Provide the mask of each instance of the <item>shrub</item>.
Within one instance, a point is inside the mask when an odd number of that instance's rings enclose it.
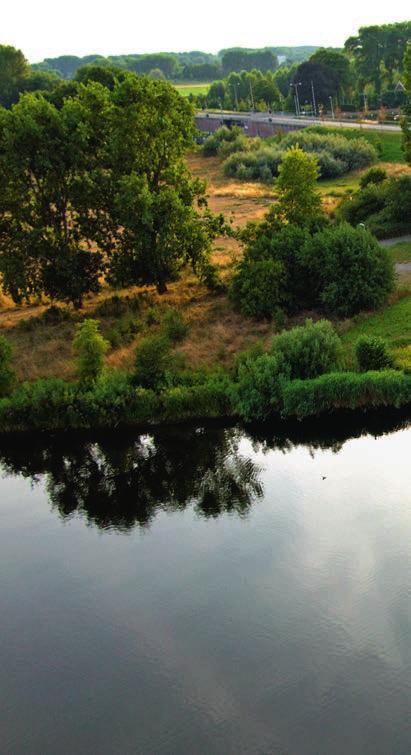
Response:
[[[387,187],[384,185],[378,185],[371,183],[365,187],[365,188],[351,196],[347,197],[340,205],[338,209],[339,216],[354,226],[360,223],[364,223],[370,216],[380,211],[385,207],[387,199]]]
[[[171,367],[170,342],[163,336],[156,335],[144,338],[137,347],[135,353],[134,381],[138,384],[146,388],[155,389],[159,388],[165,379],[167,370]]]
[[[111,317],[118,318],[130,311],[137,312],[139,309],[140,305],[138,296],[128,297],[130,296],[120,296],[116,294],[100,302],[94,310],[94,314],[104,317]]]
[[[381,306],[389,293],[394,289],[394,270],[393,263],[387,250],[379,245],[371,233],[362,228],[356,229],[347,224],[342,224],[315,234],[306,244],[302,253],[303,261],[306,271],[306,284],[312,296],[312,304],[322,307],[329,312],[340,317],[349,317],[364,309],[372,309]]]
[[[183,340],[186,336],[188,332],[188,327],[181,314],[177,309],[171,308],[168,308],[164,314],[163,319],[163,328],[165,336],[172,342],[178,342]]]
[[[223,140],[219,145],[217,149],[217,153],[220,158],[225,159],[230,155],[239,152],[246,152],[249,148],[248,139],[245,134],[241,133],[234,139],[229,141]]]
[[[0,398],[7,396],[12,392],[16,381],[16,376],[14,371],[11,366],[12,348],[10,343],[2,336],[0,336]]]
[[[283,416],[296,416],[300,418],[340,409],[357,409],[367,407],[394,406],[399,407],[411,403],[411,376],[392,370],[361,373],[345,372],[328,373],[312,380],[294,380],[283,385]]]
[[[275,337],[272,348],[273,354],[277,355],[287,367],[287,372],[291,379],[299,378],[304,379],[316,377],[326,372],[330,372],[337,367],[339,361],[341,349],[341,342],[331,323],[325,320],[314,323],[310,320],[306,320],[305,325],[295,327]]]
[[[266,354],[253,359],[247,360],[238,366],[238,380],[233,393],[233,402],[236,410],[246,421],[257,420],[264,420],[275,411],[281,408],[283,382],[288,378],[287,368],[279,354]]]
[[[285,275],[285,271],[282,263],[270,258],[256,259],[249,258],[241,262],[233,279],[230,291],[230,296],[236,307],[246,316],[260,319],[273,317],[283,302],[283,294]]]
[[[320,177],[324,179],[329,178],[337,177],[342,175],[348,171],[348,165],[344,160],[334,157],[330,151],[323,150],[317,153],[317,157],[320,174]]]
[[[339,208],[339,215],[352,224],[365,223],[368,229],[379,238],[402,235],[411,231],[411,176],[407,175],[397,178],[377,183],[373,182],[369,183],[363,188],[352,196],[343,201]]]
[[[371,370],[383,370],[393,366],[393,359],[387,350],[387,346],[385,342],[382,338],[374,336],[361,336],[357,341],[355,349],[356,357],[359,368],[363,372]]]
[[[315,153],[320,153],[325,151],[334,159],[346,165],[346,172],[368,166],[377,159],[377,153],[373,146],[369,144],[366,140],[361,138],[349,139],[340,134],[314,133],[313,131],[304,129],[305,130],[292,132],[286,135],[281,142],[282,149],[297,145],[306,152]]]
[[[158,323],[160,318],[158,312],[155,307],[148,307],[146,311],[144,316],[144,320],[145,324],[149,327],[153,325]]]
[[[369,170],[362,176],[360,180],[360,184],[361,188],[364,188],[370,184],[377,185],[383,182],[387,177],[387,173],[383,168],[379,167],[374,167]]]
[[[284,154],[279,149],[264,145],[264,146],[257,150],[236,153],[231,155],[225,160],[223,168],[226,176],[248,181],[253,180],[260,180],[269,183],[278,175],[279,168]]]
[[[109,343],[103,337],[99,331],[99,323],[93,319],[87,319],[77,325],[76,334],[73,343],[74,348],[78,355],[77,366],[78,375],[81,381],[91,381],[95,380],[102,370],[104,361],[104,356],[109,347]]]
[[[240,140],[246,139],[245,135],[240,127],[236,126],[229,128],[227,126],[223,126],[218,129],[206,139],[203,145],[202,150],[203,155],[207,157],[217,155],[223,144],[238,144]],[[243,150],[246,142],[243,142],[243,146]]]
[[[226,377],[224,380],[212,378],[202,384],[187,386],[180,385],[166,389],[161,395],[162,409],[162,415],[166,420],[173,421],[190,418],[207,418],[226,416],[232,415],[231,394],[231,383]]]

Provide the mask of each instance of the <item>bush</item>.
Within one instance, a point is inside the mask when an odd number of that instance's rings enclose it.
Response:
[[[242,152],[237,152],[226,159],[223,167],[225,176],[247,181],[254,180],[260,180],[269,183],[278,175],[279,167],[283,158],[283,153],[277,148],[270,147],[266,145],[257,150]]]
[[[249,148],[249,141],[245,134],[241,133],[233,140],[229,141],[225,140],[220,143],[217,149],[217,153],[220,158],[225,159],[230,155],[239,152],[246,152]]]
[[[378,185],[371,183],[365,187],[365,188],[351,196],[346,198],[340,205],[338,209],[339,216],[354,226],[364,222],[372,215],[380,211],[385,207],[387,200],[387,189],[386,185]]]
[[[313,306],[323,307],[326,311],[341,317],[350,317],[363,309],[372,309],[381,306],[389,293],[394,289],[394,270],[393,263],[387,250],[379,245],[371,233],[362,228],[356,229],[347,224],[342,224],[317,233],[306,243],[302,255],[306,273],[305,278],[307,287],[311,294]]]
[[[353,409],[387,406],[401,407],[411,403],[411,376],[392,370],[388,371],[359,373],[345,372],[328,373],[312,380],[294,380],[283,385],[283,416],[296,416],[300,418],[340,409]]]
[[[186,386],[181,385],[169,388],[163,391],[161,395],[162,409],[162,416],[169,421],[176,421],[191,418],[212,418],[232,415],[231,398],[231,384],[227,378],[223,380],[210,378],[207,382],[198,385]]]
[[[411,176],[407,175],[399,178],[385,181],[367,183],[366,186],[352,196],[343,201],[339,209],[339,215],[352,224],[365,223],[368,229],[379,238],[402,235],[411,231]]]
[[[388,352],[386,343],[382,338],[374,336],[362,336],[357,341],[355,349],[356,357],[359,368],[362,372],[373,370],[383,370],[393,366],[393,360],[391,356]]]
[[[223,150],[223,145],[233,144],[234,145],[242,143],[242,149],[244,149],[246,142],[246,138],[241,128],[237,126],[230,128],[223,126],[218,129],[206,139],[203,145],[202,150],[203,155],[207,157],[217,155],[222,148]]]
[[[319,154],[325,151],[333,158],[346,166],[346,172],[364,167],[374,162],[377,158],[376,150],[363,138],[348,139],[342,135],[328,134],[323,132],[319,133],[304,129],[305,130],[291,132],[284,137],[281,142],[281,147],[284,149],[297,145],[306,152],[315,153]]]
[[[10,397],[0,400],[0,428],[2,432],[22,430],[51,429],[66,429],[70,427],[83,427],[81,416],[73,407],[79,388],[74,384],[58,379],[42,379],[31,383],[25,383],[18,387]]]
[[[155,336],[149,336],[143,339],[136,349],[135,354],[135,365],[133,378],[135,382],[145,388],[158,389],[164,383],[167,371],[171,365],[170,343],[166,337],[157,335]]]
[[[280,355],[274,354],[266,354],[253,359],[246,360],[238,366],[238,380],[233,393],[233,402],[236,410],[246,421],[257,420],[263,420],[270,416],[273,412],[281,408],[283,383],[288,377],[287,369]]]
[[[337,177],[342,175],[348,171],[348,165],[344,160],[334,157],[330,151],[324,150],[317,153],[317,157],[320,173],[320,177],[324,179]]]
[[[7,396],[12,392],[16,381],[16,376],[14,371],[11,366],[12,348],[10,343],[2,336],[0,336],[0,398]]]
[[[163,328],[165,336],[171,341],[175,343],[184,340],[188,332],[188,327],[181,314],[177,309],[170,308],[164,313],[163,320]]]
[[[104,356],[109,347],[109,343],[103,337],[99,331],[99,323],[93,319],[87,319],[77,325],[76,334],[73,343],[74,348],[78,355],[77,366],[78,375],[81,381],[91,381],[95,380],[102,370],[104,361]]]
[[[276,336],[273,342],[272,352],[279,357],[287,369],[287,373],[291,379],[299,378],[304,379],[313,378],[337,368],[341,351],[341,341],[330,322],[322,320],[315,323],[311,320],[307,320],[304,326],[297,326]]]
[[[135,312],[139,312],[140,304],[138,295],[133,297],[127,296],[120,296],[116,294],[104,300],[95,307],[94,314],[104,317],[110,317],[119,318],[126,314],[130,311]]]
[[[283,264],[271,258],[256,259],[248,258],[240,263],[237,273],[233,279],[230,291],[230,296],[236,307],[246,316],[260,319],[273,317],[283,303],[283,293],[285,277],[285,272]]]
[[[387,177],[387,173],[383,168],[379,167],[374,167],[369,170],[362,176],[360,180],[360,184],[361,188],[364,188],[370,184],[377,185],[383,182]]]

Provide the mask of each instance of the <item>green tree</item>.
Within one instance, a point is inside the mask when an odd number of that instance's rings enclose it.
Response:
[[[278,194],[278,202],[275,208],[276,215],[287,223],[298,225],[302,227],[310,225],[322,213],[320,196],[316,190],[316,183],[319,175],[319,171],[317,159],[314,155],[306,153],[297,146],[292,146],[286,153],[279,169],[279,176],[276,183]]]
[[[99,331],[99,322],[93,319],[87,319],[77,326],[77,331],[73,343],[74,348],[77,354],[77,370],[80,380],[84,382],[94,381],[102,372],[104,361],[104,356],[109,347],[109,343],[104,338]]]
[[[102,270],[102,255],[92,249],[97,221],[96,203],[89,202],[95,182],[94,175],[102,166],[107,133],[109,105],[108,90],[97,84],[81,87],[77,98],[65,100],[60,110],[40,95],[25,94],[11,110],[0,113],[0,263],[4,290],[17,302],[44,293],[53,299],[71,302],[80,307],[84,294],[99,289],[99,280]]]
[[[188,263],[201,275],[213,239],[222,232],[223,218],[212,215],[206,207],[204,182],[192,179],[184,161],[187,149],[192,145],[194,126],[192,107],[170,84],[145,78],[128,77],[117,85],[113,93],[113,126],[110,144],[111,180],[112,193],[108,195],[107,215],[111,216],[111,237],[101,238],[101,244],[109,258],[108,278],[115,285],[155,284],[161,294],[167,289],[167,282],[174,279],[184,265]],[[107,195],[104,178],[102,195]]]
[[[320,48],[310,57],[309,62],[312,63],[314,62],[319,63],[327,67],[335,73],[337,77],[337,93],[340,97],[343,94],[347,94],[354,81],[353,80],[353,73],[351,67],[349,58],[343,53],[333,49],[325,48]]]
[[[113,285],[155,284],[161,293],[188,262],[200,276],[209,275],[208,255],[212,240],[224,230],[223,218],[209,213],[206,204],[204,183],[191,178],[184,161],[187,149],[192,145],[194,126],[192,107],[170,84],[120,71],[111,89],[96,81],[87,83],[65,82],[68,92],[61,92],[60,87],[46,96],[27,94],[9,111],[0,111],[0,267],[3,288],[17,303],[40,294],[81,307],[84,294],[98,291],[104,273]]]
[[[30,72],[30,68],[28,63],[22,52],[11,46],[5,45],[0,45],[0,104],[7,108],[19,100],[19,95],[22,90]]]
[[[363,309],[373,309],[383,304],[387,296],[393,289],[394,284],[393,263],[385,248],[381,247],[370,232],[362,228],[353,228],[345,222],[340,225],[328,228],[316,234],[306,242],[301,257],[301,263],[305,271],[304,278],[307,288],[310,293],[312,306],[318,306],[339,317],[350,317]]]

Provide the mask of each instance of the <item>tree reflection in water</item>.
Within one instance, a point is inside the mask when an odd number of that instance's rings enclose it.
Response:
[[[406,426],[407,418],[391,411],[385,415],[368,415],[366,427],[363,419],[353,416],[346,422],[331,421],[312,424],[277,425],[273,428],[266,425],[246,429],[238,427],[223,428],[215,426],[162,428],[146,435],[118,431],[104,435],[95,440],[72,436],[3,438],[0,442],[0,463],[5,473],[31,478],[34,483],[44,476],[49,501],[63,517],[79,515],[100,528],[127,531],[136,526],[147,526],[160,510],[182,510],[191,504],[201,516],[216,517],[225,512],[246,516],[250,508],[264,493],[260,478],[261,467],[240,449],[240,442],[246,438],[257,451],[282,450],[285,454],[303,443],[313,454],[317,448],[330,448],[338,453],[346,440],[368,432],[376,436]]]

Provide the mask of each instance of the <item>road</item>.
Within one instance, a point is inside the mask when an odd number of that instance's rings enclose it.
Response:
[[[379,124],[367,122],[332,120],[323,120],[316,118],[302,116],[298,117],[288,113],[263,113],[215,111],[197,111],[197,118],[207,118],[220,121],[225,120],[257,123],[278,125],[279,126],[284,125],[296,127],[302,127],[312,125],[319,125],[331,127],[354,128],[377,131],[382,131],[401,132],[400,125],[388,124]]]

